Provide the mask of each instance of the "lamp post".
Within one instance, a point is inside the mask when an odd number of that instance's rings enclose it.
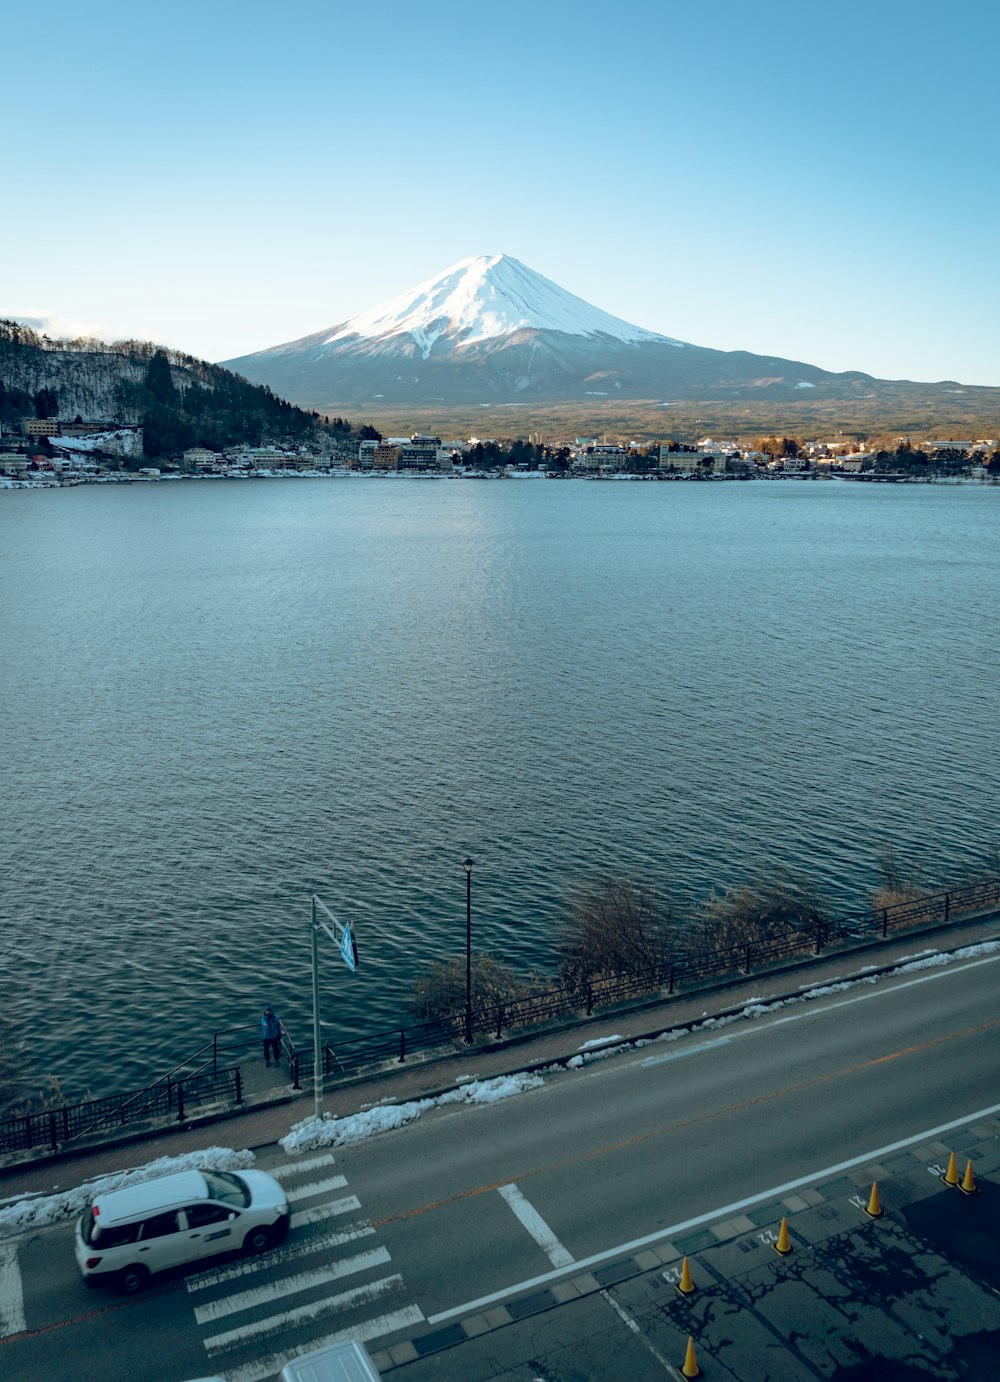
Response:
[[[310,927],[311,943],[313,1019],[314,1073],[314,1116],[319,1120],[322,1116],[323,1092],[323,1075],[321,1041],[320,999],[318,965],[318,939],[319,923],[317,915],[317,898],[313,894],[311,902],[311,923]]]
[[[474,861],[467,857],[463,864],[466,872],[466,977],[465,1030],[465,1042],[471,1045],[473,1038],[472,1025],[471,974],[471,880]]]

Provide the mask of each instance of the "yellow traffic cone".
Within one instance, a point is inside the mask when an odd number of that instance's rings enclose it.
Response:
[[[968,1195],[977,1193],[977,1187],[975,1183],[972,1161],[968,1159],[965,1174],[959,1187],[962,1192]]]
[[[687,1255],[683,1259],[680,1280],[676,1288],[681,1294],[686,1295],[693,1293],[695,1289],[690,1270]]]
[[[883,1211],[881,1209],[877,1182],[873,1182],[870,1195],[869,1201],[865,1211],[872,1218],[880,1217]]]
[[[945,1174],[942,1178],[945,1184],[952,1187],[959,1186],[959,1178],[957,1169],[955,1153],[953,1151],[949,1157],[947,1169]]]
[[[700,1370],[696,1360],[694,1342],[693,1337],[689,1336],[686,1350],[685,1359],[681,1371],[682,1375],[686,1378],[694,1378],[700,1376]]]
[[[781,1255],[786,1255],[792,1252],[792,1246],[789,1239],[787,1223],[787,1218],[783,1217],[781,1221],[778,1237],[774,1245],[775,1251]]]

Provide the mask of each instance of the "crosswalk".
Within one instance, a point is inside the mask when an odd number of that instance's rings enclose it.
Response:
[[[360,1201],[350,1191],[345,1177],[334,1172],[331,1152],[273,1168],[270,1173],[284,1183],[292,1208],[289,1239],[280,1247],[252,1259],[230,1262],[186,1278],[195,1320],[212,1367],[230,1382],[263,1382],[276,1376],[294,1354],[351,1338],[369,1344],[418,1324],[425,1318],[420,1308],[408,1301],[403,1276],[391,1270],[390,1252],[375,1241],[374,1225],[362,1216]]]

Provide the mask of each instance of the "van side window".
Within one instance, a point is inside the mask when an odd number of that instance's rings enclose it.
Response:
[[[109,1227],[95,1227],[90,1240],[92,1246],[105,1250],[127,1245],[136,1242],[139,1236],[140,1222],[135,1222]]]
[[[176,1211],[170,1211],[150,1217],[143,1222],[141,1237],[143,1241],[172,1234],[178,1232],[178,1220]]]
[[[204,1203],[186,1206],[185,1212],[189,1229],[226,1221],[231,1217],[235,1217],[235,1212],[219,1205]]]

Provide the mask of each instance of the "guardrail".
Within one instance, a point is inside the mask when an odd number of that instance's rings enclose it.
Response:
[[[488,1040],[574,1015],[584,1016],[642,998],[669,996],[698,984],[749,974],[765,966],[839,947],[844,949],[918,925],[947,925],[970,913],[1000,904],[999,879],[964,885],[883,908],[815,922],[766,939],[695,953],[681,952],[659,964],[587,981],[549,984],[544,990],[501,1004],[494,1003],[473,1008],[473,1031]],[[116,1131],[134,1123],[169,1117],[182,1123],[192,1109],[218,1105],[239,1106],[244,1097],[239,1053],[259,1045],[256,1025],[220,1030],[187,1061],[144,1090],[51,1109],[0,1122],[0,1155],[43,1147],[53,1151],[83,1137]],[[403,1062],[412,1054],[464,1045],[465,1009],[442,1018],[323,1046],[324,1081]],[[295,1050],[288,1042],[285,1048],[294,1089],[311,1083],[315,1064],[312,1049]]]

